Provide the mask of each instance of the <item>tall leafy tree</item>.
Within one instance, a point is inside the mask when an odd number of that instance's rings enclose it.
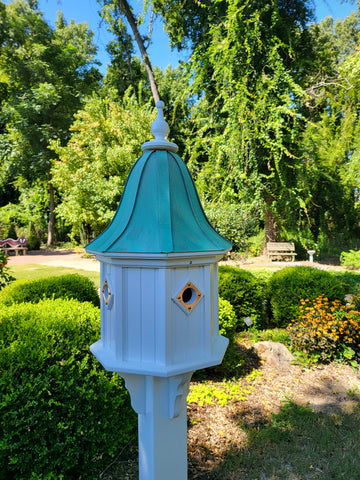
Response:
[[[315,242],[321,242],[324,237],[330,240],[337,239],[342,242],[358,236],[359,201],[358,194],[359,182],[360,132],[359,117],[360,95],[360,48],[359,44],[360,20],[358,11],[341,21],[334,22],[330,17],[312,28],[317,51],[313,85],[308,88],[309,98],[307,107],[309,120],[303,136],[302,145],[306,167],[303,178],[304,186],[307,191],[306,202],[311,231]]]
[[[166,26],[174,45],[181,47],[187,44],[193,49],[192,62],[193,71],[192,88],[201,98],[197,115],[197,132],[191,149],[190,166],[197,175],[197,183],[202,194],[211,202],[221,200],[230,202],[257,201],[262,205],[267,240],[275,240],[279,237],[282,224],[281,215],[284,205],[294,198],[301,209],[302,199],[296,187],[296,181],[301,162],[297,139],[304,124],[300,107],[306,96],[301,84],[311,60],[312,50],[306,25],[312,17],[309,2],[302,0],[289,1],[283,0],[229,0],[217,2],[188,2],[182,3],[172,0],[163,2],[159,0],[153,4],[165,16]]]
[[[141,145],[149,138],[150,126],[154,118],[154,112],[149,103],[141,104],[131,93],[131,86],[119,102],[110,97],[96,94],[88,98],[83,109],[76,114],[76,119],[71,128],[71,138],[66,146],[62,146],[60,141],[52,142],[52,148],[59,158],[54,164],[51,172],[52,180],[63,200],[57,208],[58,215],[71,227],[72,236],[84,243],[103,231],[115,213],[129,171],[136,159],[141,153]]]
[[[68,25],[60,11],[54,29],[47,24],[38,8],[37,1],[15,0],[8,4],[1,3],[2,22],[1,34],[0,68],[2,84],[6,90],[6,97],[2,98],[2,117],[6,129],[0,144],[0,154],[5,160],[2,169],[2,175],[8,182],[20,175],[30,182],[46,181],[49,189],[49,216],[48,245],[54,242],[54,192],[50,173],[52,153],[48,148],[51,140],[58,139],[61,144],[65,144],[69,137],[69,127],[72,123],[74,114],[81,105],[84,96],[99,87],[100,73],[93,63],[96,50],[86,23],[77,24],[72,21]]]

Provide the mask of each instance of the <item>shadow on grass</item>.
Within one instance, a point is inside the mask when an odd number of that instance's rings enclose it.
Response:
[[[312,479],[335,480],[343,479],[350,480],[360,480],[360,398],[353,399],[353,408],[352,412],[333,411],[328,413],[314,412],[309,408],[300,406],[290,400],[283,404],[279,413],[271,415],[271,420],[258,418],[253,422],[243,423],[239,425],[246,435],[246,441],[242,449],[235,452],[229,451],[221,463],[211,471],[199,475],[196,466],[193,461],[188,480],[235,480],[308,480]],[[236,420],[241,423],[241,417]]]

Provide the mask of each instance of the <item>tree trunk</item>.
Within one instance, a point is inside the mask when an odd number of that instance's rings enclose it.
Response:
[[[279,226],[277,217],[272,206],[274,200],[269,194],[265,199],[264,221],[265,225],[265,238],[266,242],[274,242],[279,241]]]
[[[55,215],[54,213],[55,207],[54,190],[53,185],[50,181],[49,185],[50,203],[50,212],[48,226],[48,231],[47,246],[49,246],[53,245],[55,240],[54,237],[54,231]]]
[[[133,15],[127,0],[118,0],[118,4],[120,9],[125,16],[132,30],[134,35],[142,57],[148,76],[152,93],[155,103],[160,100],[160,98],[154,76],[150,60],[148,55],[142,38],[140,34],[137,26],[136,21]]]

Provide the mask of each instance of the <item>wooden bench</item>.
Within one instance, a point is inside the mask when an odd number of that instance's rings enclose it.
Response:
[[[25,246],[28,240],[24,237],[21,237],[15,240],[10,238],[9,238],[5,240],[0,240],[0,247],[4,252],[8,256],[11,251],[14,251],[15,255],[18,255],[21,251],[25,256],[28,249]]]
[[[287,258],[291,257],[291,260],[294,261],[296,256],[294,243],[292,242],[268,242],[267,245],[267,251],[269,259],[272,261],[273,258],[280,257],[287,257]]]

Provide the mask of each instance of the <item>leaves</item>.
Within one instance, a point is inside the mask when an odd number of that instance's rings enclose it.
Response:
[[[61,160],[54,161],[52,172],[52,180],[62,197],[62,201],[57,209],[58,213],[72,229],[72,236],[80,235],[82,228],[87,228],[90,236],[93,232],[97,235],[108,225],[114,214],[131,167],[141,152],[141,146],[147,139],[146,133],[149,129],[153,119],[153,109],[147,104],[141,106],[128,90],[121,102],[115,102],[108,97],[101,97],[95,94],[87,100],[83,110],[78,112],[74,123],[71,128],[72,136],[68,144],[64,147],[58,142],[53,142],[51,147]]]

